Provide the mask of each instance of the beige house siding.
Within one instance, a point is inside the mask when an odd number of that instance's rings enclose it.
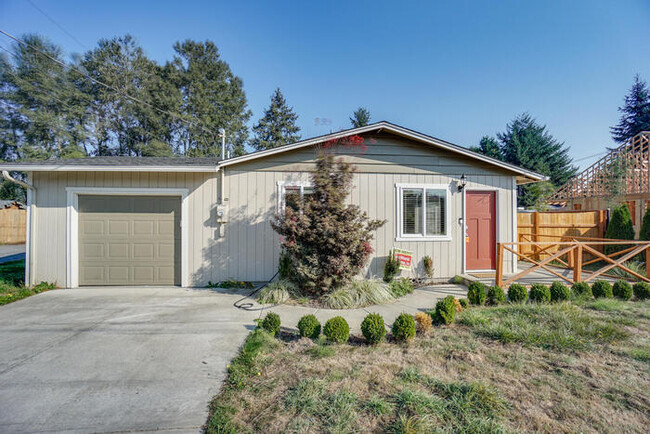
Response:
[[[203,286],[209,280],[214,280],[212,274],[216,271],[207,265],[214,254],[212,240],[219,234],[214,211],[217,202],[218,188],[218,175],[201,173],[96,172],[34,172],[33,183],[36,188],[33,221],[32,277],[34,282],[44,281],[55,282],[59,285],[66,285],[66,247],[67,233],[66,218],[67,196],[66,187],[160,188],[189,188],[188,205],[189,215],[181,217],[189,219],[188,225],[189,235],[188,258],[189,278],[191,285]]]

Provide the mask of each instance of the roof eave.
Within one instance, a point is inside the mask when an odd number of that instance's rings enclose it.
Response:
[[[119,172],[132,172],[136,171],[143,172],[184,172],[207,173],[214,173],[218,171],[217,165],[205,166],[107,166],[109,165],[101,166],[51,165],[30,165],[12,164],[10,165],[0,165],[0,170],[28,172],[87,172],[96,171]]]

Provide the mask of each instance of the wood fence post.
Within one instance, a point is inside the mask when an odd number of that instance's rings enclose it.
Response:
[[[604,238],[606,230],[607,211],[603,209],[599,210],[598,221],[598,237],[600,238]]]
[[[501,287],[503,282],[503,257],[504,247],[502,243],[497,243],[496,273],[495,278],[495,285]]]
[[[539,220],[539,212],[535,211],[533,215],[533,239],[535,242],[539,242],[539,231],[540,227]],[[539,246],[534,244],[533,249],[535,259],[539,261],[540,259],[539,250]]]
[[[582,245],[580,242],[576,242],[576,245],[573,252],[574,253],[573,270],[573,279],[574,283],[582,281],[581,270],[582,272],[582,258],[583,254],[582,249]]]
[[[647,249],[646,247],[646,277],[649,278],[650,278],[650,266],[648,266],[650,262],[650,245]]]

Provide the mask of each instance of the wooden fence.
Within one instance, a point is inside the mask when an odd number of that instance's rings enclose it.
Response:
[[[548,244],[541,248],[538,242],[559,242],[582,238],[597,239],[604,238],[607,222],[607,210],[595,210],[593,211],[579,211],[519,212],[517,216],[518,223],[518,245],[519,253],[526,255],[534,254],[534,258],[539,259],[551,256],[557,252],[560,247],[560,244]]]
[[[18,244],[25,243],[26,239],[26,210],[15,207],[10,207],[8,208],[0,209],[0,244]]]

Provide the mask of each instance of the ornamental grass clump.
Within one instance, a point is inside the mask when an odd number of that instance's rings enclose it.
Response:
[[[613,298],[613,290],[611,285],[608,281],[602,280],[598,280],[592,285],[591,289],[594,297],[597,298]]]
[[[357,279],[353,279],[350,283],[323,296],[321,300],[325,307],[336,309],[345,309],[361,307],[380,304],[383,304],[395,298],[394,294],[388,285],[379,280]]]
[[[522,284],[512,283],[508,289],[508,293],[507,298],[512,303],[521,303],[525,302],[528,296],[528,292],[526,288]]]
[[[262,321],[261,324],[262,329],[263,329],[269,333],[273,336],[276,336],[280,330],[281,323],[279,315],[273,312],[269,312]]]
[[[348,341],[349,337],[349,326],[347,322],[342,316],[337,316],[330,319],[326,322],[324,327],[323,332],[329,341],[336,343],[344,343]]]
[[[406,342],[411,340],[416,336],[416,331],[415,322],[413,316],[405,313],[401,313],[395,320],[392,326],[392,333],[394,337],[397,341]]]
[[[434,313],[434,317],[433,319],[436,324],[450,324],[454,322],[456,310],[455,298],[450,295],[442,299],[437,302]]]
[[[571,291],[573,292],[574,297],[581,299],[591,299],[593,296],[591,288],[589,284],[585,282],[577,282],[572,285]]]
[[[550,300],[553,302],[559,302],[568,300],[570,297],[570,291],[568,287],[559,281],[555,281],[551,284],[550,291]]]
[[[419,334],[423,334],[429,331],[432,327],[432,316],[424,312],[419,312],[415,314],[414,318],[416,325],[416,332]]]
[[[349,283],[362,269],[367,263],[374,250],[371,245],[375,231],[386,221],[371,219],[359,206],[347,203],[347,199],[352,187],[354,167],[342,159],[335,159],[334,153],[326,150],[320,153],[316,160],[316,169],[310,174],[314,192],[303,197],[293,206],[287,206],[271,220],[271,226],[280,235],[282,252],[290,259],[293,280],[299,288],[302,294],[317,297],[327,294]],[[358,142],[347,136],[344,144],[351,143],[355,146]],[[326,149],[337,146],[337,143],[328,143]],[[359,138],[362,145],[364,140]]]
[[[502,304],[506,302],[506,296],[502,288],[498,286],[492,286],[488,288],[487,297],[487,304],[496,306]]]
[[[280,304],[284,303],[290,299],[293,292],[295,292],[295,286],[289,281],[285,279],[280,279],[269,284],[260,290],[257,300],[260,304]]]
[[[545,285],[541,284],[532,284],[529,294],[529,301],[537,303],[547,303],[551,300],[551,295],[549,287]]]
[[[321,332],[321,325],[317,318],[312,314],[303,316],[298,323],[298,328],[301,336],[304,337],[315,339],[319,337]]]
[[[612,292],[615,297],[625,300],[630,300],[633,295],[633,290],[632,285],[626,281],[621,279],[615,282],[612,288]]]
[[[639,282],[633,285],[633,292],[636,299],[639,300],[643,300],[650,299],[650,285],[646,282]]]
[[[364,337],[368,343],[373,345],[379,343],[384,340],[386,334],[386,330],[383,318],[380,314],[372,313],[365,317],[361,325],[361,330]]]
[[[484,305],[486,298],[486,288],[484,284],[480,282],[476,281],[469,284],[468,290],[468,299],[471,305]]]

